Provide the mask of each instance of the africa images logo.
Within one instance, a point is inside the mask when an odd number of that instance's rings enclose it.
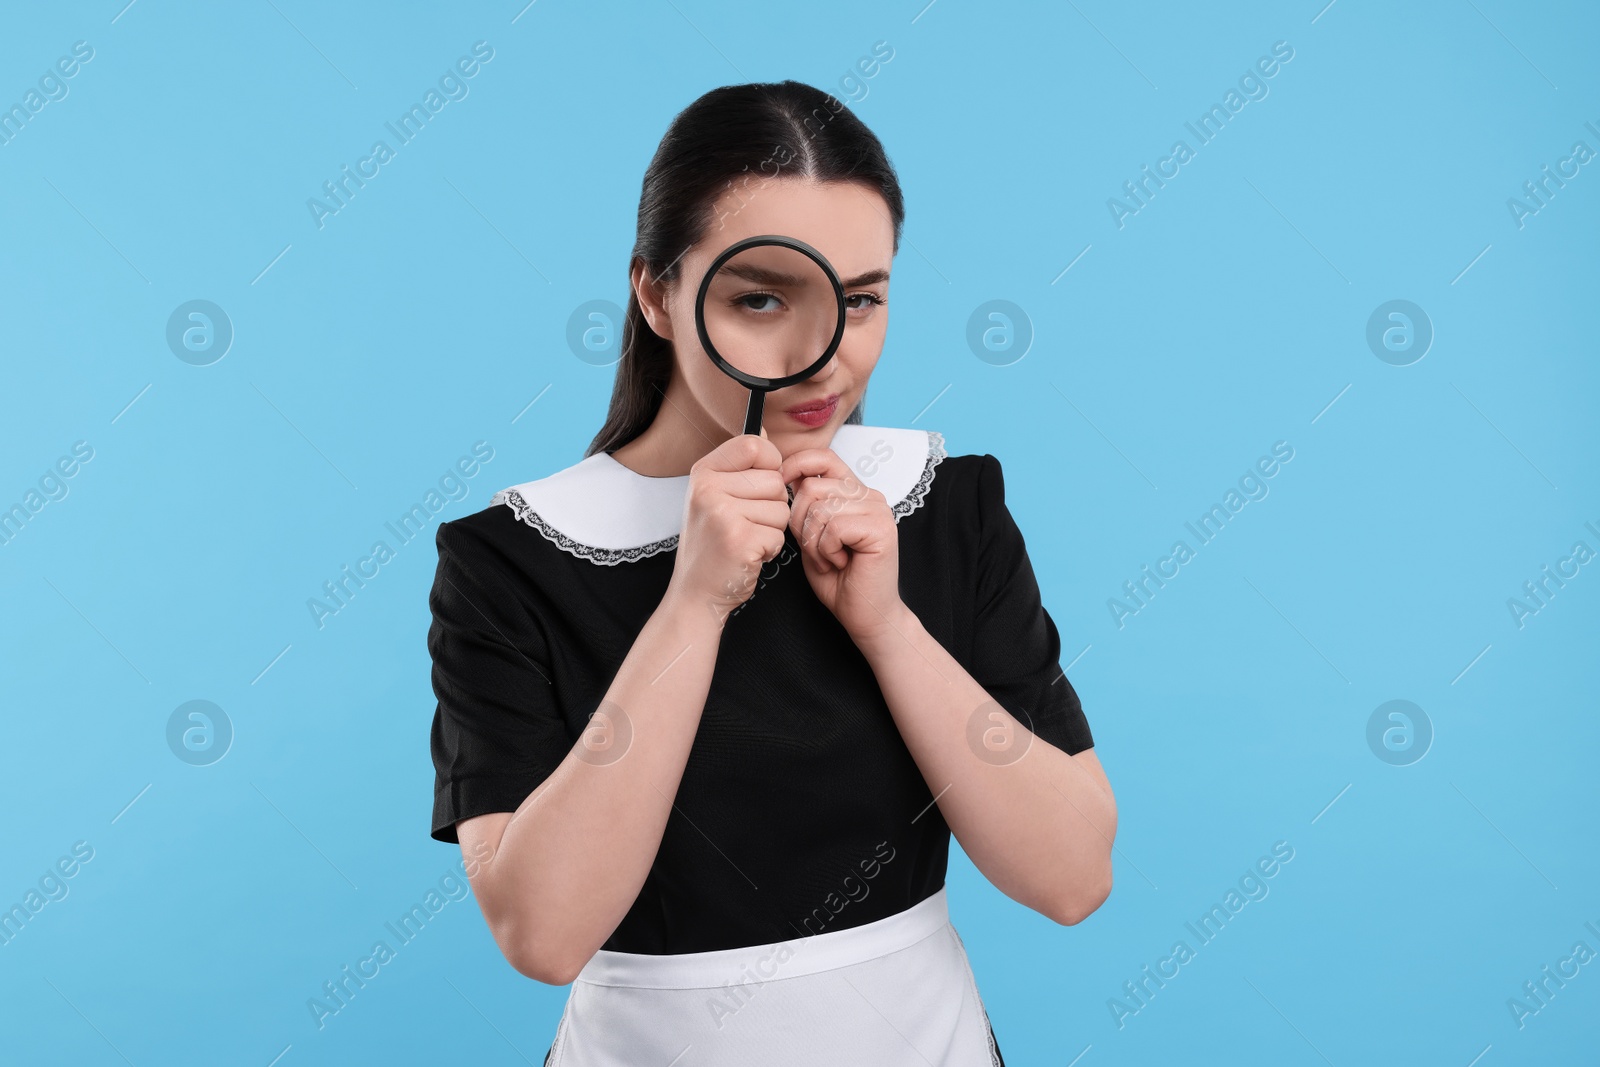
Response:
[[[433,117],[443,111],[448,102],[465,100],[470,91],[468,80],[476,76],[495,56],[494,49],[485,41],[474,42],[471,57],[463,55],[437,79],[437,88],[429,86],[419,102],[415,102],[394,120],[384,125],[396,142],[393,147],[383,138],[374,142],[367,155],[359,159],[353,172],[349,164],[342,164],[338,178],[323,183],[324,200],[317,197],[308,198],[306,205],[318,230],[324,229],[326,218],[339,214],[366,184],[381,173],[381,168],[396,157],[398,148],[406,145],[419,135]]]
[[[1169,181],[1179,176],[1182,167],[1196,158],[1198,148],[1208,144],[1222,133],[1233,116],[1242,112],[1248,102],[1265,100],[1270,92],[1268,81],[1295,57],[1294,49],[1286,40],[1274,42],[1270,55],[1263,55],[1239,77],[1236,89],[1231,87],[1223,95],[1221,103],[1215,103],[1192,122],[1183,125],[1196,142],[1193,147],[1184,139],[1175,140],[1167,155],[1157,160],[1153,172],[1150,164],[1142,164],[1139,178],[1123,182],[1124,199],[1109,197],[1106,204],[1111,220],[1119,230],[1125,228],[1127,218],[1137,215]]]

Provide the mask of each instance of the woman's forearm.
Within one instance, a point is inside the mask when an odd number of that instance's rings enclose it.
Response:
[[[1092,749],[1073,756],[1032,736],[988,694],[927,630],[913,612],[901,604],[879,637],[858,644],[873,669],[900,732],[953,833],[975,865],[1007,896],[1062,923],[1079,922],[1103,902],[1111,887],[1111,850],[1116,828],[1116,808],[1110,787]]]
[[[654,861],[704,707],[720,642],[723,617],[704,606],[668,594],[645,624],[613,680],[588,730],[558,767],[504,822],[499,841],[484,840],[489,857],[475,885],[484,913],[507,960],[525,974],[553,984],[566,984],[603,944],[632,906]]]

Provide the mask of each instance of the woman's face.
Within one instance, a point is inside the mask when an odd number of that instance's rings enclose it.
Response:
[[[844,288],[847,324],[835,356],[808,380],[766,394],[761,425],[785,456],[801,448],[824,447],[861,399],[886,337],[889,276],[893,254],[893,227],[885,200],[869,185],[853,182],[819,183],[808,179],[788,177],[737,183],[714,201],[710,231],[679,260],[676,280],[654,287],[642,267],[635,270],[634,282],[643,312],[653,331],[674,344],[677,381],[700,412],[695,422],[707,421],[733,435],[741,432],[750,391],[717,368],[700,345],[693,308],[699,284],[714,259],[728,246],[749,236],[777,234],[796,238],[814,247],[835,269]],[[832,402],[823,416],[798,417],[791,409],[816,406],[817,402]],[[753,307],[764,308],[759,295],[750,298]]]

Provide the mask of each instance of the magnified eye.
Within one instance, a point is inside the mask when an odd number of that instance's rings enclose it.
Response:
[[[758,292],[745,294],[735,299],[738,305],[748,310],[766,313],[774,312],[781,306],[781,302],[775,294]]]

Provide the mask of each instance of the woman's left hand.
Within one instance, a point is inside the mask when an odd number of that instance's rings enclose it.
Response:
[[[904,609],[898,586],[898,532],[892,509],[882,493],[863,484],[831,449],[804,449],[784,458],[779,471],[795,490],[791,507],[790,528],[801,548],[802,564],[813,591],[857,643],[881,637]]]

